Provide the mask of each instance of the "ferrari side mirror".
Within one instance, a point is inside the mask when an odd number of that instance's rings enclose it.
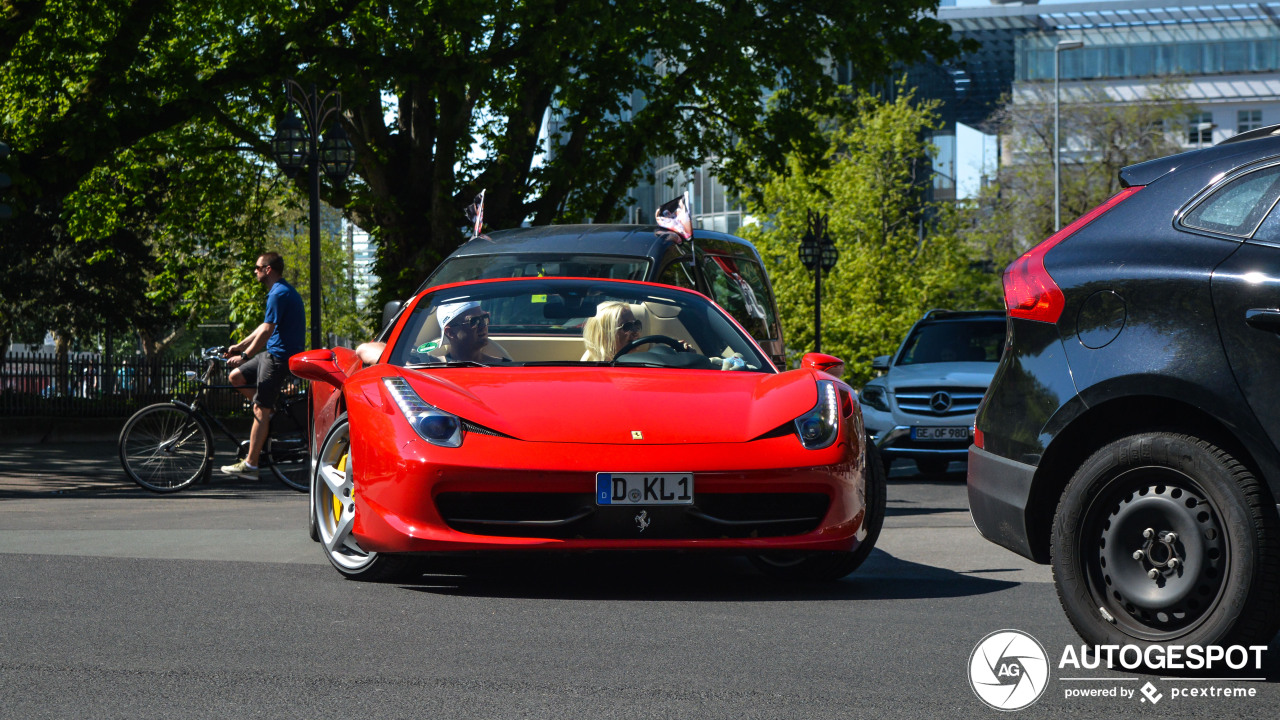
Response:
[[[322,382],[340,388],[347,377],[346,373],[339,367],[334,351],[327,349],[316,349],[293,355],[289,360],[289,369],[295,375],[301,378],[313,381]]]
[[[836,377],[842,377],[845,368],[844,361],[839,358],[830,355],[819,353],[808,353],[803,356],[801,363],[801,367],[817,370],[830,374]]]

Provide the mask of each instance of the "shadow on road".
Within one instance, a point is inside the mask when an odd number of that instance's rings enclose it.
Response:
[[[121,466],[116,442],[94,442],[29,445],[0,445],[0,499],[35,499],[65,497],[138,499],[163,497],[139,487],[126,476]],[[229,451],[214,458],[213,472],[208,481],[164,497],[180,496],[186,498],[204,497],[222,499],[254,496],[262,492],[295,494],[266,471],[256,482],[220,475],[216,466],[234,460]]]
[[[952,598],[993,593],[1018,585],[1014,582],[972,577],[956,572],[900,560],[877,549],[857,572],[834,583],[795,583],[768,578],[742,557],[668,553],[618,553],[575,555],[536,555],[431,558],[420,581],[401,584],[405,589],[446,595],[535,599],[753,601]]]

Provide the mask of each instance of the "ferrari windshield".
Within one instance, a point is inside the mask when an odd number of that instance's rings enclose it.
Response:
[[[605,280],[556,278],[530,279],[479,282],[436,291],[420,296],[394,341],[390,363],[405,366],[499,366],[510,367],[558,365],[606,366],[621,365],[670,368],[775,372],[754,342],[720,309],[701,295],[676,288]]]

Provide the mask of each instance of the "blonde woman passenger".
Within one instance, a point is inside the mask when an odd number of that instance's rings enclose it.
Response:
[[[584,343],[587,349],[581,361],[611,361],[620,349],[640,336],[641,324],[635,317],[628,303],[616,301],[608,301],[597,306],[595,315],[587,320],[584,326]]]

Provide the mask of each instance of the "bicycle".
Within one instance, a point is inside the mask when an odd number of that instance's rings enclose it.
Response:
[[[137,411],[124,425],[118,440],[119,457],[126,474],[141,487],[157,493],[172,493],[208,479],[211,474],[214,455],[213,427],[239,446],[239,456],[243,458],[248,446],[204,407],[209,391],[237,389],[232,385],[215,385],[211,382],[218,364],[225,364],[224,347],[204,349],[200,358],[206,365],[203,376],[189,370],[185,372],[187,380],[198,384],[194,399],[188,404],[176,397],[167,402],[152,404]],[[307,400],[305,394],[281,395],[271,421],[267,443],[260,456],[260,466],[266,468],[283,484],[297,492],[309,492],[310,452],[307,434]]]

